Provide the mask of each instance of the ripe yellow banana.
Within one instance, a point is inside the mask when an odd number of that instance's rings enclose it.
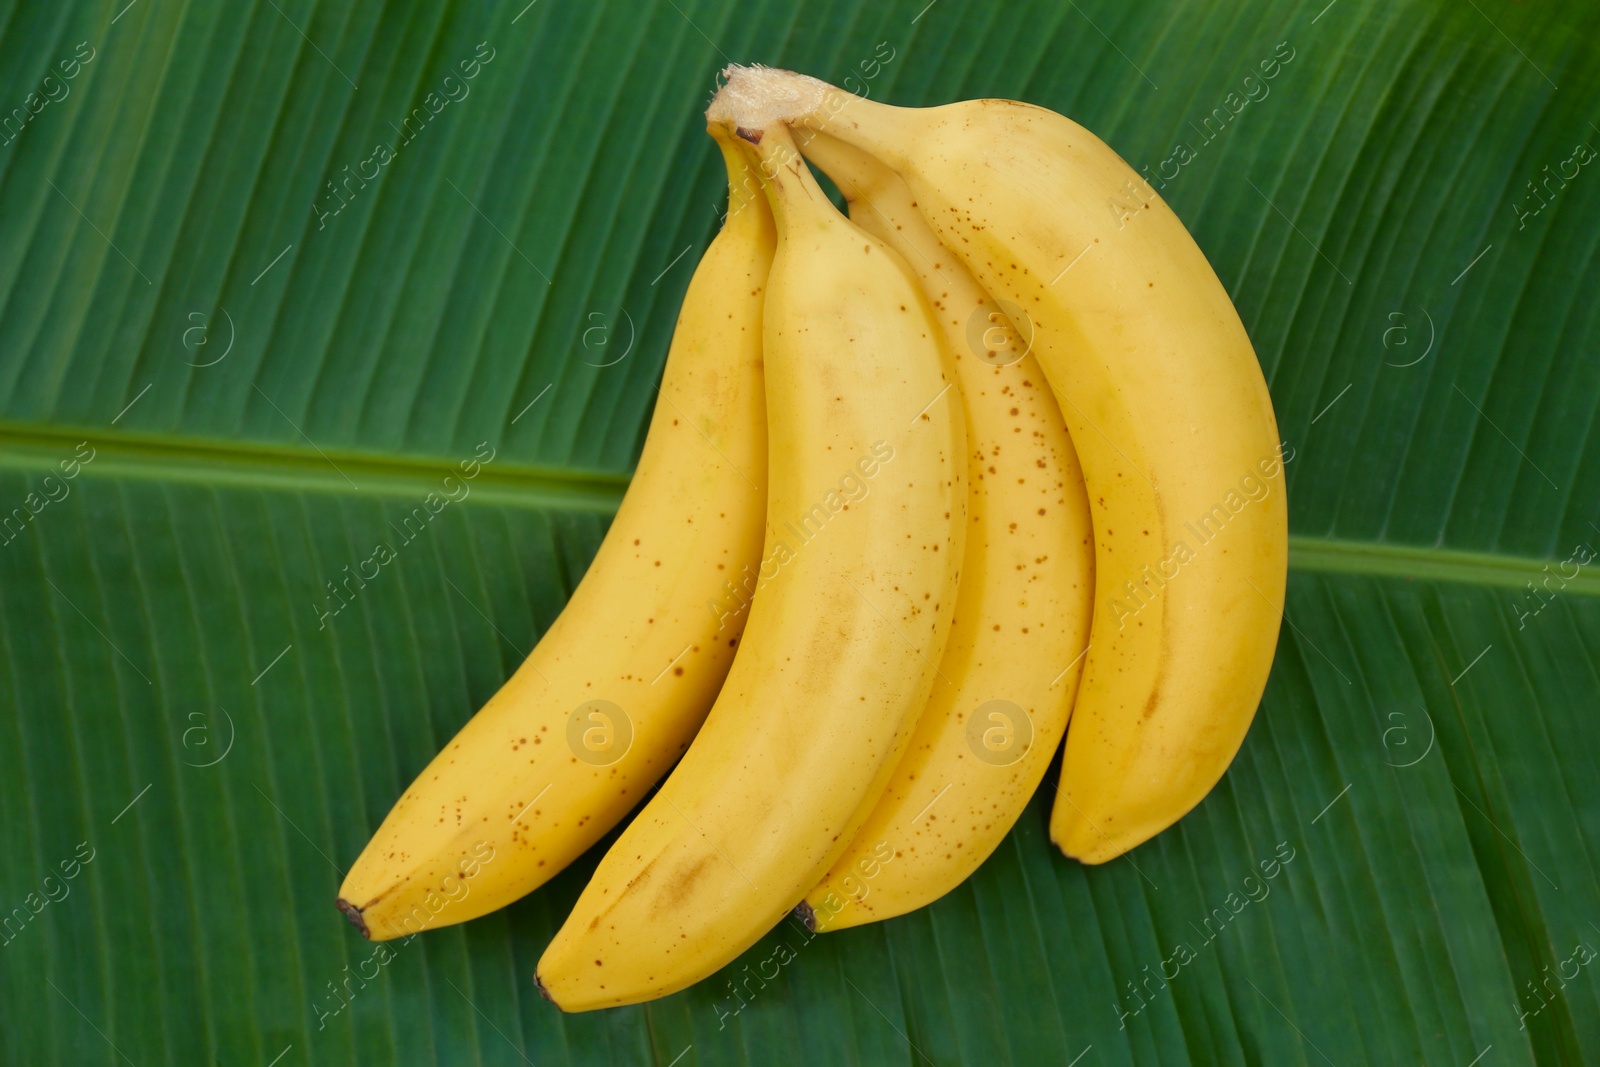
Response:
[[[612,827],[687,748],[724,679],[748,616],[746,599],[730,582],[760,560],[765,499],[766,442],[762,353],[762,300],[776,240],[771,214],[740,149],[724,143],[731,187],[728,220],[704,255],[685,296],[638,469],[593,563],[567,606],[520,669],[424,770],[396,804],[343,882],[338,905],[370,939],[382,940],[487,914],[539,887]]]
[[[1093,535],[1083,477],[1054,397],[1027,344],[957,258],[949,254],[917,210],[909,189],[893,169],[827,135],[797,133],[802,151],[834,180],[849,202],[851,220],[903,257],[927,293],[955,358],[956,379],[967,415],[968,509],[966,547],[950,636],[932,696],[883,795],[852,843],[798,909],[812,930],[839,929],[900,915],[932,902],[962,883],[1005,837],[1041,781],[1065,732],[1088,636],[1093,594]]]
[[[733,129],[756,146],[780,235],[763,316],[770,458],[767,538],[759,586],[737,659],[705,724],[679,766],[611,848],[537,967],[541,991],[567,1012],[639,1002],[680,990],[734,959],[790,911],[845,849],[881,793],[927,700],[949,630],[961,557],[965,504],[964,425],[950,395],[943,340],[915,280],[895,255],[839,215],[816,184],[782,126],[763,130],[760,113],[735,111],[720,96],[707,115],[712,128]]]
[[[1096,601],[1088,654],[1068,738],[1051,835],[1065,853],[1091,863],[1107,861],[1151,837],[1193,808],[1219,779],[1240,745],[1259,701],[1275,649],[1286,579],[1287,524],[1279,445],[1270,398],[1249,340],[1223,287],[1178,218],[1121,158],[1088,131],[1056,113],[1013,101],[981,100],[925,109],[896,108],[857,98],[808,77],[761,68],[730,68],[726,90],[764,102],[771,119],[824,131],[887,162],[903,176],[932,228],[989,292],[1025,310],[1034,332],[1034,350],[1059,399],[1087,481],[1096,538]]]

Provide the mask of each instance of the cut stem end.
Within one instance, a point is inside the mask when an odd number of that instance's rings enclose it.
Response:
[[[723,69],[724,83],[713,98],[706,112],[708,124],[725,128],[753,144],[758,144],[764,130],[774,123],[789,123],[813,114],[822,104],[829,86],[818,79],[777,68],[733,64]]]

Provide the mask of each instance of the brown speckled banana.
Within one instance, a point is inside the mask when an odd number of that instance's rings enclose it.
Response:
[[[737,658],[708,720],[681,763],[609,851],[537,967],[539,986],[562,1010],[575,1011],[644,1001],[684,988],[730,962],[782,919],[843,852],[880,795],[929,696],[949,630],[964,535],[965,443],[961,413],[948,394],[945,343],[915,279],[897,257],[836,212],[805,167],[782,126],[762,131],[758,116],[719,113],[715,104],[707,120],[757,144],[780,235],[764,312],[770,455],[768,521],[761,579]]]
[[[968,517],[965,554],[950,638],[930,701],[883,796],[847,850],[801,904],[801,916],[814,930],[840,929],[909,912],[943,896],[976,870],[1008,833],[1046,772],[1067,727],[1089,630],[1093,585],[1093,537],[1082,474],[1055,399],[1026,342],[958,259],[945,249],[918,212],[908,187],[891,169],[866,154],[825,135],[801,133],[801,151],[832,178],[850,203],[850,218],[899,254],[917,275],[951,347],[968,429]]]
[[[380,940],[467,920],[500,908],[546,882],[617,823],[686,749],[723,683],[749,613],[731,581],[759,563],[765,503],[766,439],[762,361],[762,299],[776,240],[770,212],[740,150],[726,145],[731,190],[728,220],[706,252],[688,288],[663,375],[660,395],[635,476],[596,557],[564,610],[523,665],[405,790],[339,889],[339,906],[371,939]]]
[[[866,100],[790,71],[734,67],[722,92],[762,109],[767,120],[824,132],[885,162],[901,175],[942,244],[961,259],[987,292],[1020,308],[1030,321],[1037,358],[1058,398],[1086,479],[1096,538],[1096,592],[1090,646],[1067,740],[1051,835],[1066,854],[1094,864],[1116,857],[1174,823],[1212,789],[1238,750],[1258,704],[1275,651],[1287,574],[1287,511],[1272,403],[1253,349],[1227,293],[1182,223],[1136,172],[1093,134],[1059,114],[1011,100],[977,100],[924,109],[898,108]]]

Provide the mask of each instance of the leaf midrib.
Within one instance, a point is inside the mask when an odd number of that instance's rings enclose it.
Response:
[[[445,477],[463,478],[458,464],[477,458],[467,449],[458,457],[393,456],[315,446],[304,448],[263,442],[204,439],[0,422],[0,469],[59,474],[57,463],[73,457],[76,446],[85,441],[95,450],[92,461],[82,466],[78,478],[151,480],[253,489],[315,492],[420,500],[431,492],[442,492]],[[469,481],[467,499],[504,505],[605,513],[615,509],[628,483],[628,474],[549,468],[508,462],[503,455],[494,455]]]
[[[95,449],[94,458],[78,476],[97,480],[125,478],[263,490],[317,492],[421,501],[430,492],[441,492],[446,476],[462,477],[457,464],[472,457],[392,457],[374,453],[111,431],[0,422],[0,469],[42,474],[53,471],[85,440]],[[1291,535],[1291,571],[1398,578],[1525,590],[1529,582],[1550,592],[1600,597],[1600,573],[1585,567],[1570,577],[1572,563],[1422,546]],[[603,513],[616,510],[631,474],[508,463],[498,455],[471,480],[467,499],[504,506]]]

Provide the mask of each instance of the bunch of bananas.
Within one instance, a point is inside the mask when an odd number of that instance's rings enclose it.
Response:
[[[958,886],[1006,836],[1067,737],[1050,833],[1065,855],[1101,864],[1169,827],[1215,785],[1240,745],[1259,700],[1275,648],[1286,579],[1287,523],[1274,412],[1252,348],[1225,290],[1176,216],[1107,145],[1057,113],[1001,99],[914,110],[873,103],[787,70],[730,67],[706,115],[730,174],[729,214],[689,285],[636,476],[588,573],[530,658],[407,789],[347,877],[338,905],[369,938],[386,939],[483,915],[537,888],[617,824],[675,762],[676,768],[611,847],[536,969],[540,991],[568,1012],[645,1001],[685,988],[736,958],[793,909],[814,930],[833,930],[910,912]],[[805,160],[828,174],[849,202],[849,219],[835,209]]]

